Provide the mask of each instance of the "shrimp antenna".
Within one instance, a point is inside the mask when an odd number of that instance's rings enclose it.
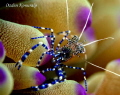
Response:
[[[112,37],[107,37],[107,38],[96,40],[89,43],[82,45],[85,46],[86,46],[94,43],[102,40],[111,39],[115,39]]]
[[[79,41],[81,37],[82,36],[85,29],[88,22],[88,20],[90,16],[92,9],[94,3],[92,3],[88,16],[85,24],[79,37]]]
[[[86,61],[88,63],[93,66],[101,69],[111,73],[115,75],[120,76],[120,74],[118,74],[109,70],[102,67],[96,65],[90,62]]]
[[[66,0],[66,7],[67,19],[67,27],[69,31],[69,17],[68,4],[68,0]]]

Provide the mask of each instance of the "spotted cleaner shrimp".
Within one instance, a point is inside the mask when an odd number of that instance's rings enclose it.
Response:
[[[71,57],[76,56],[80,57],[79,56],[80,53],[85,54],[85,59],[86,61],[85,62],[90,64],[96,67],[103,69],[112,73],[114,73],[110,71],[98,66],[91,63],[87,61],[87,58],[85,46],[87,46],[91,44],[102,40],[108,39],[112,39],[114,38],[110,37],[102,39],[96,40],[92,42],[85,44],[79,42],[85,29],[91,12],[93,4],[92,5],[90,11],[87,18],[86,22],[80,35],[80,36],[75,35],[70,39],[68,38],[68,34],[69,35],[71,31],[70,30],[66,31],[59,32],[58,35],[60,34],[64,34],[64,36],[60,42],[58,44],[55,50],[54,47],[55,49],[54,45],[55,39],[54,30],[50,28],[41,27],[33,26],[35,28],[49,30],[51,31],[51,34],[47,36],[43,36],[31,38],[32,39],[44,38],[49,37],[51,38],[51,42],[50,47],[51,45],[50,50],[43,42],[39,42],[39,43],[35,45],[24,54],[23,55],[20,60],[16,63],[15,67],[19,66],[18,67],[18,69],[20,69],[22,65],[27,58],[30,54],[33,51],[39,46],[41,46],[46,49],[46,51],[42,53],[42,54],[39,59],[37,64],[36,67],[40,67],[39,66],[45,54],[51,55],[53,58],[52,57],[52,62],[56,64],[51,68],[47,68],[39,72],[44,73],[50,71],[55,71],[58,78],[56,79],[54,79],[50,82],[43,83],[42,85],[30,87],[36,91],[38,91],[40,89],[44,89],[49,87],[55,84],[63,82],[66,80],[66,73],[64,69],[64,67],[74,69],[78,69],[82,71],[83,72],[85,88],[87,92],[87,85],[86,76],[86,72],[84,68],[69,66],[62,64],[64,62],[68,61]],[[67,40],[68,42],[67,44],[61,47],[60,47],[64,40]],[[68,13],[68,7],[67,0],[66,0],[67,12],[67,18],[69,18]]]

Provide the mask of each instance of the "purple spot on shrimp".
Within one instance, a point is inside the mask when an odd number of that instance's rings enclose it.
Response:
[[[92,27],[90,27],[86,29],[84,35],[85,33],[85,35],[89,42],[90,41],[94,41],[95,40],[95,36],[94,31]]]
[[[35,72],[34,74],[34,78],[36,81],[36,85],[41,85],[46,79],[46,77],[39,72]]]
[[[5,52],[4,47],[1,41],[0,42],[0,58],[2,58],[4,56]]]
[[[79,95],[87,95],[85,89],[79,84],[77,84],[75,85],[76,93],[74,94]]]
[[[77,26],[79,32],[81,32],[86,22],[88,15],[90,11],[91,10],[87,7],[82,7],[81,9],[81,7],[77,10],[76,19],[75,17],[75,22]],[[92,20],[92,14],[90,12],[90,18],[89,16],[88,22],[85,29],[86,29],[91,26]]]
[[[0,85],[4,84],[6,82],[7,78],[6,73],[3,69],[3,68],[0,67]]]

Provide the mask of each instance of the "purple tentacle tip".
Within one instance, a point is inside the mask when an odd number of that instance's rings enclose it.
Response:
[[[80,84],[76,84],[75,88],[76,90],[76,95],[87,95],[85,90]]]
[[[51,39],[50,37],[49,37],[45,38],[47,39],[49,46],[50,49]],[[50,33],[46,33],[43,35],[47,36],[51,34]]]
[[[36,81],[36,85],[41,85],[46,79],[46,77],[39,72],[35,72],[34,77]]]
[[[7,79],[6,73],[0,66],[0,85],[1,85],[5,83]]]
[[[88,40],[90,41],[94,41],[95,39],[94,31],[92,27],[90,27],[86,29],[84,34],[85,34]]]
[[[4,46],[3,45],[1,41],[0,42],[0,58],[2,58],[4,56],[5,52]]]
[[[90,11],[91,10],[87,7],[81,7],[83,8],[79,8],[76,15],[75,22],[77,26],[79,32],[80,30],[80,33],[83,28],[86,22],[88,15]],[[92,20],[92,14],[90,12],[90,17],[89,18],[85,29],[86,29],[91,26]]]
[[[120,59],[116,59],[116,61],[120,63]]]
[[[45,55],[44,59],[41,65],[40,63],[40,67],[41,66],[49,62],[51,62],[49,61],[53,58],[52,57],[51,55]],[[51,42],[51,38],[49,37],[46,38],[48,42],[48,48],[50,48]],[[49,34],[45,33],[47,34],[43,34],[46,36],[51,35]]]
[[[52,57],[51,55],[45,55],[45,57],[41,65],[43,65],[49,63],[51,62],[49,61],[53,58]]]
[[[118,62],[116,63],[120,64],[120,59],[116,59],[115,62]]]

